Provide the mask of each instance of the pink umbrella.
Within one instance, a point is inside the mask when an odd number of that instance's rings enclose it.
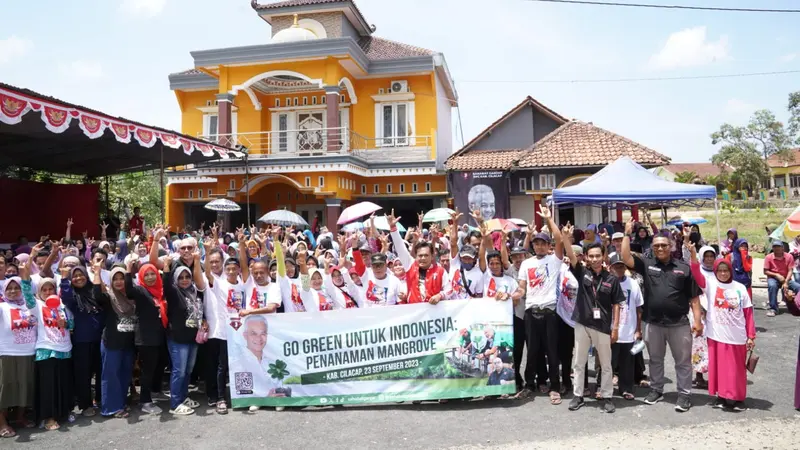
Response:
[[[340,215],[340,216],[336,224],[341,225],[349,223],[361,218],[369,215],[381,209],[382,207],[371,202],[364,201],[345,208]]]

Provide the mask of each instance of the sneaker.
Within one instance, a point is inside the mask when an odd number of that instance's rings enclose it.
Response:
[[[612,399],[605,399],[601,400],[602,403],[601,408],[601,412],[608,413],[614,413],[616,409]]]
[[[162,392],[158,392],[156,393],[152,393],[151,399],[152,397],[153,402],[160,402],[169,401],[171,398],[167,395]]]
[[[712,405],[712,408],[719,409],[724,409],[726,406],[726,402],[723,398],[717,397]]]
[[[275,409],[277,412],[284,411],[285,407],[281,406],[277,406]]]
[[[253,405],[252,404],[249,408],[249,412],[256,412],[260,409],[259,406]]]
[[[191,399],[187,397],[182,404],[186,405],[190,408],[195,409],[200,407],[200,403]]]
[[[688,412],[691,407],[691,403],[690,399],[688,395],[679,395],[675,406],[675,410],[679,412]]]
[[[141,405],[142,412],[143,412],[147,414],[160,414],[162,413],[162,409],[153,403],[145,403]]]
[[[534,393],[531,389],[526,387],[517,393],[514,397],[516,399],[525,399],[530,397],[534,395]]]
[[[217,404],[217,401],[209,400],[207,402],[208,407],[213,408],[215,408]]]
[[[738,412],[743,412],[748,410],[748,409],[743,401],[737,401],[732,405],[732,410]]]
[[[570,402],[568,408],[571,411],[575,411],[579,409],[586,404],[583,397],[573,397],[573,398]]]
[[[644,402],[645,403],[649,405],[653,405],[663,400],[663,394],[657,391],[653,390],[651,390],[649,394],[645,397]]]
[[[770,309],[766,314],[767,317],[774,317],[776,316],[776,312],[775,311]]]
[[[194,409],[191,408],[184,403],[178,406],[178,407],[174,409],[169,411],[172,414],[177,415],[181,415],[185,416],[194,414],[195,413]]]

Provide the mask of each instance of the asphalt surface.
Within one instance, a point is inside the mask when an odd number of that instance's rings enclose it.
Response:
[[[761,357],[756,373],[750,377],[746,412],[736,413],[712,409],[707,391],[693,390],[693,408],[687,413],[674,412],[674,371],[668,355],[665,401],[653,406],[640,402],[647,391],[639,389],[635,402],[615,398],[616,414],[601,414],[592,400],[580,411],[570,412],[567,408],[568,399],[558,406],[551,406],[546,396],[539,395],[529,401],[499,400],[452,401],[448,403],[400,404],[276,411],[265,408],[255,413],[232,411],[226,416],[219,416],[205,405],[202,393],[193,396],[204,404],[195,415],[186,417],[140,415],[137,411],[128,419],[81,418],[57,431],[21,430],[19,437],[0,441],[0,447],[87,449],[139,449],[181,447],[196,449],[228,447],[284,449],[347,449],[375,447],[384,448],[554,448],[618,448],[623,439],[641,448],[696,448],[689,431],[676,433],[676,430],[698,430],[706,439],[700,448],[740,448],[741,438],[750,441],[746,448],[800,448],[781,432],[796,429],[800,419],[793,406],[795,371],[800,320],[786,313],[768,319],[761,308],[767,290],[757,289],[755,298],[758,335],[756,351]],[[740,433],[751,428],[760,430],[759,436]],[[739,437],[731,435],[729,430],[739,430]],[[685,442],[679,442],[680,436],[688,436]],[[161,403],[166,412],[168,403]]]

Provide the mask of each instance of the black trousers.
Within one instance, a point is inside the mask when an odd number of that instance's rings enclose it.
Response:
[[[645,379],[645,373],[646,367],[643,355],[643,351],[635,355],[635,362],[634,383],[638,384]]]
[[[558,345],[559,337],[559,325],[560,319],[555,312],[535,315],[531,310],[527,309],[524,317],[527,351],[528,351],[526,364],[525,379],[530,389],[536,389],[536,385],[531,384],[538,370],[539,358],[546,354],[548,365],[548,373],[550,381],[550,391],[560,392],[560,387]]]
[[[226,399],[227,390],[228,362],[227,341],[219,339],[209,339],[206,345],[207,349],[206,355],[207,360],[206,392],[210,402],[218,402]]]
[[[163,378],[164,368],[161,357],[161,346],[138,346],[137,348],[140,365],[140,404],[152,403],[152,392],[161,392],[161,381]]]
[[[100,346],[100,341],[88,343],[73,343],[72,353],[72,357],[74,376],[74,387],[79,409],[83,410],[94,406],[93,401],[99,406],[101,403],[101,391],[102,369]],[[94,376],[94,396],[92,396],[92,379]]]
[[[635,343],[616,343],[612,345],[612,365],[618,376],[618,386],[620,393],[634,393],[635,365],[636,356],[631,355],[630,351]]]
[[[562,319],[559,316],[559,337],[558,344],[559,360],[561,364],[561,376],[562,384],[567,387],[566,392],[572,392],[572,384],[570,376],[572,369],[572,365],[574,349],[574,329]],[[588,386],[588,374],[585,370],[585,382],[584,386]]]
[[[513,360],[515,377],[517,392],[524,388],[524,382],[520,370],[525,342],[525,329],[524,320],[514,316],[513,323],[514,339]]]

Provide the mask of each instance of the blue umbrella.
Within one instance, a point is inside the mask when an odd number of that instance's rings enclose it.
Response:
[[[378,230],[385,231],[391,231],[386,216],[376,216],[375,219],[375,225]],[[406,228],[402,224],[398,222],[397,225],[398,231],[401,233],[406,233]],[[366,228],[370,226],[369,219],[363,222],[363,226]]]
[[[704,224],[708,222],[706,219],[698,217],[688,217],[686,218],[676,218],[669,221],[667,225],[673,226],[677,226],[681,225],[685,223],[689,223],[691,225],[695,225]]]

